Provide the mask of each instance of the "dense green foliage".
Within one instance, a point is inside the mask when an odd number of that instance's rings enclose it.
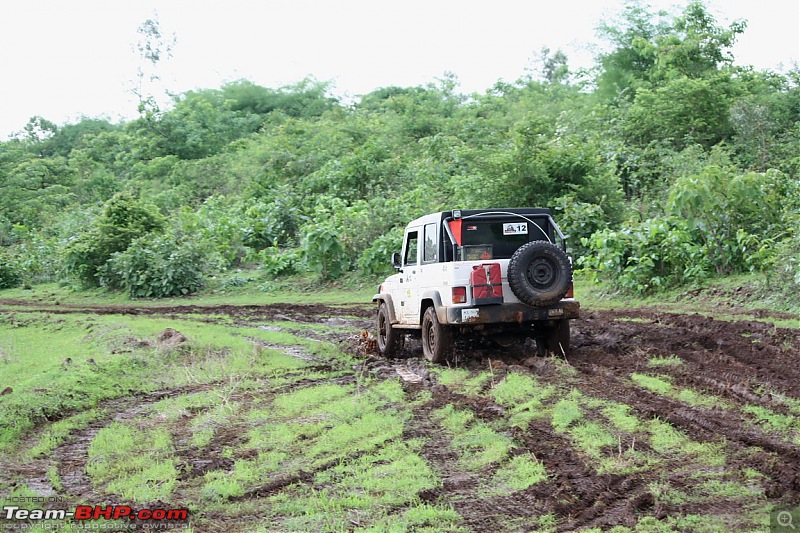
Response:
[[[533,206],[551,206],[564,228],[580,264],[626,289],[645,292],[713,276],[746,271],[764,271],[777,286],[800,290],[797,225],[800,218],[800,70],[778,73],[733,66],[730,48],[747,25],[719,26],[701,3],[693,3],[675,17],[656,16],[640,3],[631,2],[619,20],[603,23],[599,34],[613,46],[598,56],[594,71],[573,74],[563,53],[542,51],[542,71],[467,97],[457,93],[457,79],[449,75],[426,87],[385,87],[346,105],[329,96],[327,84],[310,79],[275,91],[244,81],[178,95],[169,111],[142,107],[142,118],[120,125],[93,118],[61,126],[35,116],[21,133],[0,145],[0,266],[7,283],[78,279],[84,284],[124,289],[134,296],[163,296],[196,291],[203,286],[203,275],[252,266],[266,279],[308,271],[330,280],[352,270],[376,276],[390,270],[389,257],[399,246],[399,229],[411,218],[440,209]]]

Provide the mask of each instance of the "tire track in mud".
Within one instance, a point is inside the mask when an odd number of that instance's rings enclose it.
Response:
[[[485,359],[499,357],[501,363],[494,381],[502,380],[504,369],[537,376],[545,383],[576,388],[588,396],[629,405],[632,414],[643,421],[659,419],[684,432],[692,441],[724,445],[726,480],[753,468],[767,477],[759,481],[766,497],[775,503],[796,504],[800,499],[800,457],[797,446],[755,425],[740,410],[746,405],[763,405],[783,414],[789,412],[782,397],[800,398],[800,368],[797,364],[800,344],[796,330],[783,329],[757,321],[727,322],[700,315],[605,311],[592,313],[574,323],[573,352],[568,361],[577,374],[562,380],[550,360],[505,354],[472,345],[468,359],[462,355],[461,362],[474,373],[485,368]],[[558,518],[558,530],[588,527],[634,526],[643,514],[663,518],[674,514],[742,516],[739,503],[714,500],[675,504],[656,501],[652,486],[655,481],[692,492],[695,482],[687,479],[685,458],[660,456],[667,465],[630,474],[598,474],[576,450],[567,435],[556,432],[547,420],[534,420],[524,429],[510,428],[512,438],[545,465],[549,478],[523,491],[489,499],[480,496],[475,489],[480,481],[475,474],[448,471],[453,462],[440,426],[428,420],[431,410],[448,404],[472,410],[477,417],[489,422],[503,417],[503,408],[484,396],[464,396],[439,385],[432,386],[433,402],[423,410],[415,410],[411,436],[428,436],[431,443],[422,453],[443,477],[444,485],[434,493],[422,496],[451,502],[470,528],[502,530],[502,521],[510,517],[525,521],[550,512]],[[651,392],[630,381],[631,373],[672,376],[674,385],[722,397],[731,406],[699,407]],[[649,358],[678,357],[682,364],[655,368],[648,366]],[[651,451],[645,439],[635,442],[638,450]]]
[[[441,488],[419,495],[422,499],[430,501],[440,500],[452,504],[472,531],[504,531],[511,521],[526,529],[536,528],[540,516],[551,514],[559,518],[558,530],[567,531],[580,527],[607,527],[615,525],[635,526],[638,514],[653,508],[653,499],[648,490],[649,479],[639,475],[597,474],[575,450],[567,437],[554,431],[547,420],[534,421],[525,430],[511,426],[507,431],[517,445],[511,452],[511,457],[529,453],[544,465],[548,478],[526,489],[503,495],[486,496],[480,493],[480,482],[492,474],[496,467],[480,472],[469,472],[458,469],[459,455],[450,448],[450,441],[440,425],[432,419],[432,412],[448,405],[471,410],[479,420],[489,423],[503,421],[506,415],[504,408],[488,398],[481,396],[468,396],[454,392],[439,383],[429,388],[434,399],[415,410],[403,438],[421,437],[428,439],[421,453],[443,479]],[[406,384],[407,392],[416,394],[425,386]],[[497,377],[498,382],[503,376],[502,370]]]
[[[659,418],[686,432],[689,437],[700,442],[725,443],[734,467],[755,468],[770,479],[764,488],[767,496],[790,504],[800,501],[800,452],[795,444],[765,432],[749,421],[740,409],[750,404],[764,405],[783,414],[787,410],[773,394],[778,393],[795,399],[800,398],[800,344],[796,330],[782,329],[756,321],[726,322],[699,315],[678,315],[655,313],[649,316],[651,323],[619,322],[614,319],[626,316],[618,312],[593,313],[578,323],[574,353],[569,362],[582,374],[581,389],[594,396],[627,404],[643,420]],[[718,395],[732,406],[699,407],[653,393],[630,382],[629,377],[633,372],[667,373],[675,377],[675,384]],[[685,363],[679,366],[656,370],[647,366],[648,358],[674,356]],[[762,450],[753,455],[753,448]]]
[[[107,412],[106,416],[91,422],[84,428],[72,432],[67,440],[56,448],[53,454],[58,473],[65,493],[91,504],[107,501],[107,495],[95,491],[85,471],[89,460],[88,451],[95,436],[104,428],[115,422],[132,422],[154,405],[165,399],[211,391],[225,383],[220,381],[191,385],[114,399],[104,403],[100,408]],[[233,459],[222,457],[222,450],[242,442],[246,434],[240,424],[228,424],[201,450],[189,443],[191,435],[188,424],[193,417],[182,417],[175,423],[171,423],[169,429],[175,445],[176,467],[179,473],[177,480],[185,481],[202,476],[208,471],[221,469],[228,470],[233,466]],[[268,394],[272,396],[289,391],[325,383],[350,383],[356,381],[352,374],[338,377],[314,379],[303,378],[271,389]],[[228,399],[232,402],[248,402],[258,397],[262,401],[265,395],[254,390],[232,393]],[[47,468],[40,468],[36,477],[46,476]],[[247,497],[251,498],[261,495],[257,490]],[[326,364],[324,369],[331,369]]]
[[[533,358],[467,343],[458,364],[474,372],[486,369],[486,358],[503,363],[495,366],[497,383],[509,371],[533,375],[546,384],[577,389],[588,396],[626,404],[640,420],[660,419],[680,429],[692,440],[725,445],[729,469],[753,468],[765,475],[765,495],[772,503],[800,503],[800,456],[796,446],[752,424],[740,409],[747,405],[761,405],[783,414],[791,413],[783,397],[800,399],[800,341],[797,330],[781,329],[759,321],[726,322],[699,315],[682,315],[651,311],[595,311],[573,323],[573,351],[567,362],[577,371],[564,380],[550,358]],[[403,384],[410,400],[423,390],[431,391],[432,400],[414,407],[403,437],[428,439],[420,452],[442,478],[442,487],[419,494],[421,500],[451,503],[472,530],[502,530],[512,518],[524,529],[536,528],[538,516],[554,514],[558,530],[619,525],[635,526],[642,515],[661,517],[694,509],[703,511],[702,504],[684,507],[664,506],[655,501],[649,485],[660,476],[681,487],[683,473],[668,473],[676,464],[631,474],[597,474],[566,434],[556,432],[548,419],[532,421],[525,429],[506,428],[517,446],[512,455],[530,453],[544,464],[549,478],[522,491],[487,498],[479,489],[488,473],[459,470],[457,452],[450,449],[450,440],[430,414],[448,404],[471,410],[477,418],[489,423],[502,422],[506,416],[503,408],[484,395],[464,396],[426,378],[420,383]],[[183,306],[140,308],[125,306],[61,306],[56,310],[27,306],[29,312],[152,315],[196,319],[220,322],[233,317],[233,326],[268,321],[323,323],[332,317],[345,321],[349,330],[366,326],[373,313],[371,306],[339,306],[278,304],[265,306]],[[166,391],[113,400],[103,404],[110,414],[73,433],[54,453],[65,492],[80,498],[82,503],[102,503],[105,495],[96,493],[85,474],[89,445],[98,431],[115,420],[131,420],[162,399],[214,387],[211,383]],[[235,429],[215,437],[203,451],[190,446],[176,426],[176,453],[182,482],[204,475],[209,470],[229,470],[233,464],[210,457],[241,436]],[[670,375],[674,385],[716,395],[732,407],[699,407],[650,392],[629,380],[632,373]],[[397,379],[397,361],[385,360],[367,352],[368,359],[351,374],[330,379],[353,379],[365,370],[384,378]],[[357,336],[352,331],[322,335],[358,357],[366,356]],[[287,478],[255,489],[248,498],[281,491],[288,481],[308,481],[302,472],[297,479]],[[674,356],[682,364],[655,368],[648,366],[649,358]],[[315,379],[286,385],[299,388],[324,381]],[[42,463],[41,479],[45,479],[49,464]],[[270,394],[278,394],[284,389],[270,389]]]
[[[262,305],[197,305],[189,304],[173,306],[97,305],[63,304],[0,299],[1,311],[12,313],[87,314],[105,315],[160,316],[167,318],[178,318],[184,315],[208,315],[248,320],[277,321],[288,321],[306,323],[319,323],[330,317],[356,317],[364,319],[372,318],[373,310],[371,305],[361,304],[344,304],[338,305],[277,303]]]
[[[164,399],[211,390],[223,383],[208,382],[107,400],[96,406],[106,412],[104,416],[90,422],[83,428],[72,431],[47,459],[39,459],[23,464],[9,462],[4,469],[7,475],[26,485],[37,493],[45,496],[67,494],[89,504],[107,501],[109,495],[96,492],[86,473],[88,451],[95,436],[111,423],[134,420],[153,405]],[[38,303],[2,300],[0,305],[15,305],[13,309],[3,309],[13,323],[15,313],[137,315],[181,319],[192,313],[211,313],[210,322],[221,322],[233,316],[238,325],[253,326],[265,321],[284,321],[304,323],[325,323],[355,331],[367,324],[363,319],[371,315],[363,305],[340,306],[280,304],[260,306],[165,306],[144,307],[122,306],[72,306],[44,307]],[[170,425],[170,432],[175,442],[177,465],[180,481],[203,475],[206,471],[229,467],[226,460],[207,459],[208,449],[202,451],[203,458],[196,457],[200,451],[189,444],[188,419]],[[301,375],[309,371],[322,371],[345,370],[339,361],[324,361],[294,348],[264,343],[255,339],[248,339],[258,347],[285,351],[289,355],[314,363],[297,376],[298,380],[270,389],[270,395],[321,383],[355,381],[354,375],[317,379],[306,379]],[[343,350],[356,349],[358,336],[304,331],[310,337],[328,341],[333,337]],[[208,448],[221,452],[224,447],[242,439],[242,432],[227,431],[222,435],[214,437]],[[53,466],[56,470],[61,486],[57,490],[48,478],[48,472]],[[251,393],[236,393],[236,397],[240,400]],[[27,439],[32,444],[40,433],[36,433]],[[292,377],[290,372],[283,377]]]
[[[57,447],[54,454],[58,472],[64,492],[90,504],[101,503],[106,500],[105,495],[95,491],[86,473],[86,468],[89,460],[88,451],[95,436],[104,428],[115,422],[123,422],[133,420],[159,401],[185,394],[193,394],[210,390],[218,384],[208,383],[176,388],[114,399],[105,403],[101,408],[109,413],[102,418],[91,422],[87,427],[72,433],[67,441]]]

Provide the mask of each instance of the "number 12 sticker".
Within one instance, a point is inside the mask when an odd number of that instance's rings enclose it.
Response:
[[[503,223],[503,234],[507,235],[528,234],[528,228],[526,223]]]

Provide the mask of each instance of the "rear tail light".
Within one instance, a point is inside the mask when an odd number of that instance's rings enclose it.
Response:
[[[452,287],[452,299],[453,303],[466,303],[467,299],[467,294],[466,287]]]
[[[571,283],[565,296],[565,298],[574,298],[574,285]]]

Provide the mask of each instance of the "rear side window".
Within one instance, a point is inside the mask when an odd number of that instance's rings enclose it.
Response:
[[[438,260],[437,247],[437,234],[436,223],[424,225],[424,238],[423,261],[425,263],[435,262]]]

